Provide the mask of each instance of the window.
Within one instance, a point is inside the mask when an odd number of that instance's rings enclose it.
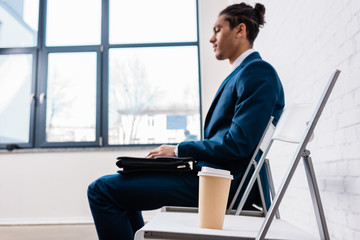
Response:
[[[154,143],[158,143],[172,142],[179,142],[185,139],[184,131],[189,130],[198,135],[200,131],[199,100],[197,50],[196,46],[180,46],[174,47],[122,48],[110,49],[109,54],[109,143],[113,144]],[[147,127],[147,119],[151,116],[154,122],[152,128]],[[169,118],[169,116],[184,117],[182,122],[176,118]]]
[[[46,142],[78,142],[85,141],[90,142],[96,140],[96,90],[96,53],[92,52],[85,52],[77,53],[72,52],[70,53],[52,53],[48,55],[48,63],[46,115]]]
[[[31,97],[32,67],[32,54],[4,54],[0,56],[0,134],[0,144],[13,142],[20,143],[25,143],[29,142],[30,124]],[[23,69],[19,72],[19,68]]]
[[[109,35],[111,44],[132,43],[191,42],[197,41],[196,8],[196,2],[193,0],[142,0],[110,0],[110,30]]]
[[[0,0],[0,20],[1,24],[0,41],[0,48],[21,47],[33,47],[37,45],[38,14],[39,4],[39,0]]]
[[[46,46],[65,46],[88,45],[99,45],[101,42],[101,0],[57,0],[47,0],[46,29]]]
[[[25,0],[21,1],[11,0],[2,0],[0,3],[0,96],[0,148],[4,147],[8,144],[16,143],[20,147],[33,147],[33,139],[35,108],[34,94],[35,86],[36,62],[37,54],[36,47],[37,47],[39,0]]]
[[[199,48],[197,24],[197,0],[191,0],[36,0],[0,0],[0,148],[4,148],[9,144],[15,144],[19,147],[60,147],[113,146],[147,144],[176,143],[188,139],[201,139],[200,93],[199,82]]]

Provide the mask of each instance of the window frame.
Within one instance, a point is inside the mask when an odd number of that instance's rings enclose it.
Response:
[[[169,47],[190,46],[195,46],[197,49],[199,98],[200,138],[203,137],[202,109],[200,59],[199,32],[199,9],[198,0],[194,0],[196,5],[196,41],[186,42],[170,42],[111,44],[109,42],[109,0],[101,0],[101,38],[100,45],[60,46],[46,46],[47,0],[39,0],[39,17],[37,46],[33,47],[11,48],[0,48],[0,54],[12,54],[31,53],[33,56],[32,88],[33,98],[31,104],[30,114],[29,143],[14,143],[20,148],[67,148],[98,147],[112,148],[117,147],[137,147],[158,145],[162,143],[150,144],[109,144],[108,138],[109,82],[109,50],[119,48]],[[96,91],[96,114],[95,141],[89,142],[46,142],[46,107],[47,101],[45,100],[43,104],[40,104],[39,97],[44,92],[46,100],[47,86],[48,60],[48,55],[54,53],[80,53],[83,52],[96,52],[97,56]],[[5,149],[8,143],[0,144],[0,149]]]

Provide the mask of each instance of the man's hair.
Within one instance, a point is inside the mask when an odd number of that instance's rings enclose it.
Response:
[[[265,9],[264,5],[260,4],[261,3],[256,3],[254,8],[249,5],[244,3],[237,4],[231,5],[226,8],[220,12],[219,16],[224,15],[226,21],[229,21],[231,30],[237,26],[241,23],[243,23],[246,25],[247,33],[247,38],[252,46],[259,32],[259,27],[263,27],[264,23],[265,23],[264,19]]]

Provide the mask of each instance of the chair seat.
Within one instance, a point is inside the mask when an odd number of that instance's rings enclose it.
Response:
[[[242,216],[226,215],[225,217],[223,230],[206,229],[198,227],[198,213],[164,212],[159,212],[152,220],[136,233],[135,240],[152,239],[202,239],[206,240],[219,239],[227,240],[234,239],[255,239],[260,228],[265,218]],[[274,219],[269,231],[266,236],[266,239],[276,239],[280,240],[285,239],[298,239],[305,240],[316,239],[315,237],[286,222],[286,221],[278,219]]]

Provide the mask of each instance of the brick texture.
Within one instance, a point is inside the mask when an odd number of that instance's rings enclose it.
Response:
[[[331,0],[275,1],[265,0],[263,1],[248,1],[252,6],[256,2],[262,2],[266,8],[266,25],[261,29],[253,48],[259,51],[263,58],[271,63],[277,70],[284,86],[287,104],[298,102],[309,102],[316,103],[323,89],[331,74],[337,69],[341,70],[340,76],[315,130],[315,138],[308,146],[311,151],[325,212],[331,239],[343,239],[350,240],[360,239],[360,65],[360,0]],[[298,168],[280,207],[282,217],[308,232],[318,235],[318,231],[308,190],[304,168],[301,163]],[[276,160],[271,162],[275,183],[278,186],[284,173],[284,163],[289,162],[282,150],[272,154]]]

